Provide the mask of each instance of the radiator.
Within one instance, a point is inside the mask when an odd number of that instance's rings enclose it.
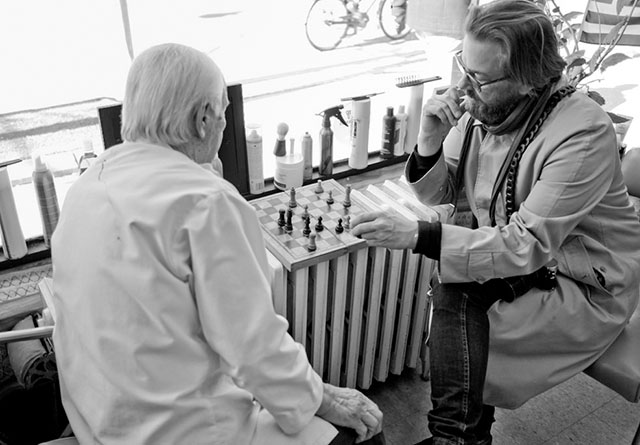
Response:
[[[429,286],[434,267],[433,261],[407,251],[368,247],[364,241],[351,235],[345,220],[360,212],[392,208],[412,219],[447,221],[451,216],[451,206],[428,207],[418,202],[402,178],[350,192],[332,179],[321,183],[323,191],[317,193],[318,184],[307,185],[293,192],[289,191],[251,201],[258,213],[273,274],[272,287],[275,310],[289,321],[291,336],[305,347],[310,363],[323,379],[335,385],[368,389],[374,380],[384,382],[390,374],[400,374],[406,367],[415,368],[424,356],[424,345],[428,334]],[[312,231],[321,215],[324,228],[318,235],[317,250],[307,251],[309,239],[302,234],[305,213],[310,215]],[[277,223],[281,209],[291,210],[292,228],[288,231]],[[343,233],[334,232],[339,218],[346,227]],[[345,208],[344,201],[348,195],[351,206]]]

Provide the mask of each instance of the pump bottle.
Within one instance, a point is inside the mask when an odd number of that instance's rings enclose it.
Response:
[[[394,157],[394,139],[395,131],[396,119],[393,112],[393,107],[387,107],[387,111],[385,116],[383,117],[382,132],[382,144],[380,152],[380,157],[383,159],[389,159]]]
[[[59,207],[53,175],[39,155],[34,158],[34,170],[32,174],[33,182],[37,195],[43,230],[44,243],[46,247],[50,247],[50,240],[59,218]]]
[[[78,173],[81,174],[96,161],[97,156],[94,152],[93,147],[91,140],[87,139],[83,141],[84,149],[83,154],[78,161]]]
[[[331,127],[330,117],[336,117],[343,125],[348,126],[341,113],[340,110],[344,108],[344,105],[339,105],[325,109],[325,110],[319,114],[323,117],[322,126],[319,134],[321,149],[319,173],[320,176],[331,176],[333,172],[333,131]]]

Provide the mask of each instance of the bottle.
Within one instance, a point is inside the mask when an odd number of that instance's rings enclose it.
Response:
[[[32,177],[38,201],[43,230],[44,243],[46,247],[50,247],[50,243],[51,237],[59,220],[59,208],[53,175],[39,155],[34,158],[34,169]]]
[[[380,152],[380,157],[383,159],[389,159],[394,157],[394,142],[395,128],[396,120],[395,120],[393,107],[387,107],[386,113],[383,118],[382,131],[382,144]]]
[[[350,121],[351,145],[351,151],[348,163],[351,168],[356,169],[363,169],[367,167],[368,163],[368,141],[370,122],[370,117],[371,101],[368,95],[352,99],[352,117]]]
[[[396,120],[394,136],[394,156],[402,156],[404,153],[404,148],[407,130],[407,125],[408,115],[405,111],[405,106],[399,104],[398,111],[395,115]]]
[[[7,259],[17,259],[26,255],[28,250],[26,243],[19,221],[10,179],[8,174],[7,165],[21,161],[18,160],[0,163],[0,234],[2,242],[4,254]]]
[[[284,156],[276,157],[276,169],[274,177],[274,186],[281,190],[289,190],[292,188],[297,188],[303,186],[303,172],[304,168],[303,161],[303,157],[301,153],[295,153],[294,148],[294,143],[295,139],[291,137],[289,152]]]
[[[330,117],[336,117],[343,125],[348,126],[343,117],[340,110],[344,108],[344,105],[339,105],[325,109],[325,110],[319,114],[323,117],[322,126],[319,136],[320,140],[320,148],[321,150],[319,172],[320,176],[331,176],[333,172],[333,131],[331,127]]]
[[[312,139],[309,133],[305,132],[302,138],[301,144],[302,148],[303,162],[304,167],[303,172],[303,181],[311,180],[313,176],[312,157]]]
[[[78,162],[78,171],[80,175],[95,162],[97,156],[94,152],[92,142],[88,139],[83,140],[83,154],[80,158]]]
[[[261,128],[259,124],[252,123],[247,125],[246,130],[246,145],[248,166],[249,184],[249,190],[251,194],[259,194],[265,191],[263,168],[263,150]]]

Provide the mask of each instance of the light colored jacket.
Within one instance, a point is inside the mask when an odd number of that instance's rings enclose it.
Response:
[[[287,334],[287,321],[274,312],[270,288],[270,271],[256,214],[234,187],[215,173],[167,147],[138,143],[126,143],[106,150],[94,165],[84,172],[67,194],[53,241],[54,306],[57,314],[54,336],[64,406],[73,430],[81,443],[126,444],[189,444],[328,443],[337,432],[333,426],[314,416],[323,396],[321,380],[309,364],[304,349]]]
[[[617,336],[633,312],[638,302],[640,269],[640,224],[631,204],[623,181],[614,130],[606,113],[592,100],[577,91],[556,106],[522,156],[516,180],[515,213],[506,221],[503,192],[499,197],[496,209],[497,227],[490,227],[489,210],[493,183],[515,135],[511,133],[499,136],[488,133],[482,141],[473,141],[464,170],[466,196],[480,227],[475,229],[443,224],[439,271],[442,282],[483,282],[493,278],[527,274],[537,270],[553,258],[559,262],[558,287],[553,291],[532,290],[510,304],[500,301],[490,309],[491,342],[485,399],[486,403],[512,408],[581,371],[598,358]],[[433,168],[421,178],[410,178],[410,158],[405,172],[417,196],[426,204],[450,202],[453,192],[451,179],[456,170],[466,116],[445,140],[444,153]]]

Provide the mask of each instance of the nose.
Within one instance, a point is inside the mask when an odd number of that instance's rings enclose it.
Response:
[[[464,91],[472,87],[467,74],[463,72],[462,72],[459,80],[456,85],[457,88]]]

